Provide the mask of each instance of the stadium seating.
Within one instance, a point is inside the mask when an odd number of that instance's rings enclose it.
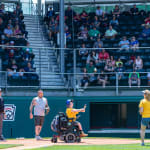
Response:
[[[150,45],[150,36],[146,38],[145,38],[141,36],[144,26],[141,25],[146,23],[144,22],[145,18],[149,16],[149,12],[144,12],[146,11],[142,10],[140,11],[139,11],[138,15],[134,15],[127,11],[121,12],[120,16],[117,19],[119,23],[118,27],[116,29],[118,33],[118,34],[115,38],[115,39],[110,40],[105,38],[105,32],[109,25],[110,19],[111,21],[113,17],[112,13],[105,14],[107,19],[106,24],[108,25],[105,27],[100,24],[99,28],[98,29],[100,32],[101,41],[103,42],[103,48],[116,48],[115,50],[113,49],[106,50],[108,51],[110,56],[114,56],[115,60],[116,60],[120,57],[124,63],[124,68],[125,68],[124,72],[132,72],[133,70],[133,65],[131,65],[127,64],[131,56],[141,56],[141,57],[143,61],[143,68],[138,71],[143,72],[147,72],[150,66],[148,54],[150,51],[149,49],[138,49],[135,51],[133,51],[129,49],[129,51],[119,51],[119,41],[120,43],[122,37],[125,36],[130,40],[130,38],[134,35],[139,42],[139,47],[149,47]],[[85,43],[87,49],[88,48],[92,48],[94,43],[96,40],[96,38],[92,39],[89,38],[85,39],[79,39],[78,33],[80,32],[82,26],[87,26],[88,30],[89,31],[93,25],[94,21],[95,12],[86,13],[87,15],[83,21],[81,18],[77,21],[66,15],[68,15],[67,9],[65,19],[67,20],[65,21],[69,31],[72,35],[72,40],[67,41],[66,47],[69,48],[74,48],[78,49],[81,48],[82,43]],[[73,72],[73,63],[72,59],[65,59],[65,67],[67,73],[69,73]],[[77,50],[77,67],[81,69],[82,73],[82,69],[86,66],[86,63],[82,63],[82,62],[79,55]],[[141,85],[146,86],[147,84],[147,73],[142,73],[144,74],[140,74],[141,81]],[[129,74],[127,74],[119,81],[119,85],[123,85],[128,86],[128,78]],[[48,26],[51,19],[51,18],[55,18],[55,22],[57,19],[58,15],[53,12],[53,16],[49,17],[48,14],[45,19],[46,20]],[[109,85],[114,85],[116,84],[115,80],[117,79],[113,76],[109,76]],[[65,58],[73,58],[73,53],[66,51],[66,53]],[[101,70],[104,70],[104,66],[96,66],[99,74]],[[71,12],[75,18],[76,15],[75,12],[72,10],[70,10],[70,14]],[[57,45],[55,38],[50,39],[50,40],[54,39],[54,41]],[[92,50],[88,49],[88,50],[90,54]],[[84,14],[82,13],[81,12],[80,17]]]
[[[36,71],[36,68],[33,68],[34,60],[34,55],[31,48],[29,46],[29,42],[27,41],[27,37],[28,31],[27,33],[25,25],[23,21],[24,18],[22,10],[19,4],[16,5],[16,7],[13,12],[7,11],[5,11],[5,7],[3,3],[0,6],[0,45],[4,45],[0,47],[0,51],[2,62],[2,71],[7,71],[8,85],[13,86],[32,86],[39,85],[38,76],[35,71]],[[23,46],[24,48],[19,47],[19,46]]]

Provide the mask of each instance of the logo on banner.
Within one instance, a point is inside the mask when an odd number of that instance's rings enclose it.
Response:
[[[5,112],[6,118],[5,116],[4,121],[14,121],[15,119],[16,106],[13,104],[5,104],[4,110]]]

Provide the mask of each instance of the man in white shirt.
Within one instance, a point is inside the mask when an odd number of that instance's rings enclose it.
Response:
[[[38,91],[38,96],[34,98],[33,99],[30,106],[30,119],[33,119],[33,116],[32,111],[34,106],[34,113],[35,129],[35,136],[36,140],[41,140],[42,138],[40,137],[40,133],[44,122],[45,112],[46,110],[46,114],[48,113],[50,109],[48,105],[47,99],[44,97],[43,96],[43,91],[41,90]]]
[[[111,25],[110,25],[108,30],[106,30],[105,35],[106,38],[109,39],[114,39],[117,34],[117,31],[113,29]]]

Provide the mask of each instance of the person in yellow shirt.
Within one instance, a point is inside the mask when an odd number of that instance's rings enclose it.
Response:
[[[142,146],[146,145],[144,143],[145,132],[146,128],[150,122],[150,92],[149,90],[145,90],[143,91],[144,95],[144,99],[141,100],[139,106],[139,111],[142,117],[141,122],[141,129],[140,133],[141,139],[141,144]]]
[[[73,105],[73,100],[72,99],[68,99],[66,103],[67,107],[66,112],[66,116],[67,114],[68,119],[72,119],[69,121],[74,121],[76,125],[77,124],[78,125],[80,132],[80,136],[83,137],[88,136],[88,134],[85,134],[82,129],[82,126],[80,122],[76,121],[77,116],[76,115],[80,113],[78,112],[85,112],[86,106],[85,104],[84,108],[78,109],[74,109],[73,107],[74,103]]]

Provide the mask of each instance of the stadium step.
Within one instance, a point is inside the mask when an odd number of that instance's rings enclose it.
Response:
[[[35,16],[31,16],[25,15],[25,17],[24,21],[26,25],[26,28],[28,32],[28,41],[30,42],[30,46],[33,47],[33,53],[35,54],[34,63],[34,67],[36,68],[36,72],[40,75],[39,76],[41,75],[41,86],[55,87],[63,87],[64,85],[64,84],[63,80],[59,74],[56,74],[60,72],[59,66],[57,63],[57,58],[55,55],[55,51],[48,40],[47,36],[43,30],[43,24],[42,26],[36,18],[35,20]],[[40,51],[41,56],[39,58],[39,49],[41,52]],[[48,48],[43,48],[46,47]],[[40,68],[41,66],[41,70]]]
[[[62,82],[49,81],[45,81],[47,82],[41,82],[42,87],[43,86],[46,85],[44,86],[48,85],[46,86],[53,86],[51,85],[57,86],[55,85],[60,86],[64,86],[64,83]]]

